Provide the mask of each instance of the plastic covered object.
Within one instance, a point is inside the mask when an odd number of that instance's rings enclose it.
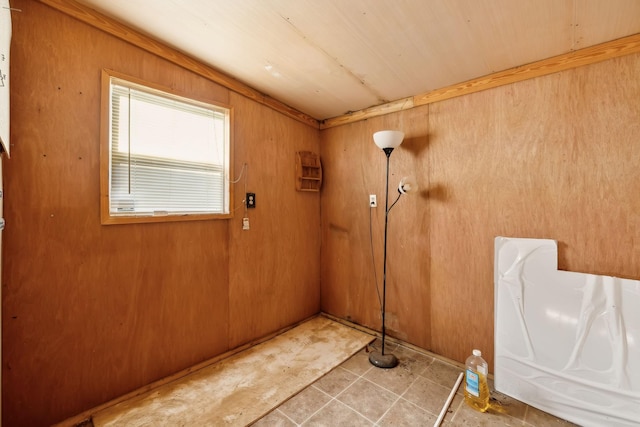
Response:
[[[495,301],[495,389],[539,409],[583,426],[638,426],[640,422],[640,281],[581,273],[557,270],[557,243],[553,240],[496,237],[495,242],[495,267],[494,271]]]

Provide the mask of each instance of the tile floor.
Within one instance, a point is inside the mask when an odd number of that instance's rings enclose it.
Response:
[[[457,366],[403,346],[387,342],[385,349],[395,354],[400,362],[396,368],[387,370],[374,367],[368,360],[368,350],[380,345],[377,339],[373,344],[357,353],[345,362],[253,424],[254,427],[327,426],[337,427],[342,426],[433,426],[462,369]],[[536,427],[573,426],[575,425],[543,412],[492,390],[492,408],[486,413],[476,412],[464,403],[461,384],[441,426],[515,426]]]

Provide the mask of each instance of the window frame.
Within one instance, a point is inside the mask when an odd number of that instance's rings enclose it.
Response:
[[[103,68],[101,80],[101,121],[100,144],[100,200],[101,224],[106,225],[115,224],[148,223],[228,219],[233,217],[234,196],[233,183],[229,177],[233,177],[233,130],[234,116],[232,107],[223,103],[185,94],[178,91]],[[228,167],[226,172],[228,205],[229,212],[217,213],[195,213],[159,215],[135,213],[118,215],[111,215],[110,208],[111,162],[110,156],[111,112],[111,83],[112,77],[142,88],[148,88],[150,92],[158,91],[187,100],[190,100],[197,104],[202,103],[216,107],[227,109],[229,113],[228,120],[229,128]]]

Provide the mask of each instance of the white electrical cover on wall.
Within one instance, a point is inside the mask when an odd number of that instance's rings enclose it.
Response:
[[[640,426],[640,281],[557,270],[557,243],[553,240],[496,237],[495,242],[495,360],[494,373],[496,390],[537,408],[583,426]]]

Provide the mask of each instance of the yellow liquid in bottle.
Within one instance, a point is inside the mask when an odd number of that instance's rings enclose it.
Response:
[[[489,399],[490,395],[486,377],[487,376],[476,372],[478,376],[478,380],[479,396],[475,396],[475,395],[469,392],[465,384],[464,394],[465,398],[465,402],[472,408],[476,410],[481,412],[485,412],[489,407]]]

